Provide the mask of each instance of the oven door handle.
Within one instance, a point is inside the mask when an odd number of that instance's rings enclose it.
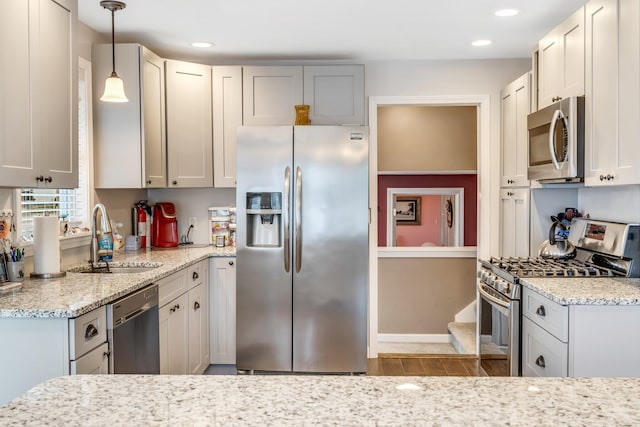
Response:
[[[511,302],[506,302],[495,297],[484,290],[483,286],[485,286],[480,282],[478,285],[478,290],[482,297],[486,299],[487,301],[505,309],[509,309],[511,304]]]

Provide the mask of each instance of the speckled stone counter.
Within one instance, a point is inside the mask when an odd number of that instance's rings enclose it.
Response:
[[[562,426],[640,425],[640,379],[602,379],[463,377],[355,377],[333,376],[144,376],[102,375],[61,377],[43,383],[0,409],[0,425],[129,426],[152,426],[325,425],[364,426],[459,425]],[[401,384],[412,384],[414,389],[397,389]]]
[[[640,279],[612,278],[528,278],[519,280],[522,285],[531,289],[557,303],[564,305],[640,305]]]
[[[0,318],[15,317],[76,317],[115,300],[185,267],[212,256],[235,256],[235,247],[217,248],[213,246],[204,247],[181,247],[173,249],[149,250],[138,252],[115,253],[113,265],[160,265],[149,271],[126,274],[91,274],[75,272],[70,268],[65,277],[45,280],[26,279],[20,288],[0,293]]]

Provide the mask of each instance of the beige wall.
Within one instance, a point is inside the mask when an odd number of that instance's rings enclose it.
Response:
[[[101,35],[97,32],[83,23],[78,20],[78,35],[77,42],[78,56],[82,57],[90,61],[91,59],[91,46],[96,43],[103,43],[110,42],[110,37],[105,35]]]
[[[399,105],[378,107],[377,115],[378,125],[377,129],[378,143],[378,171],[416,171],[477,170],[477,110],[475,106],[421,106]]]
[[[454,316],[476,299],[475,280],[477,262],[475,258],[379,258],[379,328],[378,332],[388,334],[447,334],[447,323],[454,321]]]

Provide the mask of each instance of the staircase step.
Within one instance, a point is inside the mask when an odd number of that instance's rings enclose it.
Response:
[[[460,354],[476,354],[476,322],[450,322],[448,325],[448,329],[451,336],[451,340],[454,347],[458,352]]]

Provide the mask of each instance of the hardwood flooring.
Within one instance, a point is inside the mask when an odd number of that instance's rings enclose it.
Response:
[[[435,356],[407,355],[384,355],[376,359],[368,359],[368,364],[367,375],[372,376],[488,376],[488,374],[480,365],[479,360],[475,357],[463,356],[443,356],[439,355]]]

